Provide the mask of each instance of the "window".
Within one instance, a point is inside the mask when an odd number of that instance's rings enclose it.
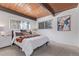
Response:
[[[39,29],[43,29],[44,27],[44,22],[40,22],[39,25]]]
[[[49,21],[45,21],[45,26],[44,24],[45,28],[46,29],[52,28],[52,21],[51,20]]]
[[[29,22],[25,21],[21,21],[20,25],[20,29],[27,30],[25,29],[30,29],[30,27],[31,27]]]
[[[51,29],[52,27],[52,21],[50,19],[49,21],[39,22],[39,29]]]
[[[20,21],[16,20],[10,20],[10,29],[20,29]]]
[[[27,30],[31,29],[31,27],[30,22],[26,21],[13,20],[10,20],[10,29],[14,30],[15,29],[20,29]]]

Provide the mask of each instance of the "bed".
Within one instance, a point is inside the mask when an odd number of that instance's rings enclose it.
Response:
[[[35,49],[49,42],[49,41],[48,37],[41,35],[32,36],[27,38],[28,37],[23,38],[23,40],[18,42],[19,41],[15,38],[18,38],[20,36],[16,36],[16,32],[18,31],[14,31],[14,36],[13,41],[14,39],[14,44],[18,45],[21,49],[22,47],[22,51],[26,54],[24,55],[29,56],[33,53],[34,49]],[[20,31],[19,30],[19,32],[20,32]]]

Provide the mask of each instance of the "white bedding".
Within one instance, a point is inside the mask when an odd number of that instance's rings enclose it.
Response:
[[[44,44],[49,41],[48,37],[44,36],[36,36],[38,37],[27,38],[22,41],[22,43],[20,43],[16,42],[16,39],[14,43],[21,47],[22,48],[22,52],[23,50],[26,56],[30,56],[35,48],[42,46]]]

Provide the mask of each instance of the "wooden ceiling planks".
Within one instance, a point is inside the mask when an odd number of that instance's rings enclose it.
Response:
[[[55,15],[55,13],[63,11],[70,9],[75,8],[77,7],[78,3],[41,3],[43,4],[35,3],[0,3],[0,6],[4,8],[3,9],[10,11],[14,11],[12,13],[22,16],[30,18],[34,20],[37,18],[44,17],[50,15]]]
[[[10,7],[11,7],[11,6],[12,5],[12,6],[14,5],[13,3],[13,5],[11,4],[11,5],[9,3],[10,6],[9,6],[6,4],[6,6],[3,4],[0,5],[0,10],[11,13],[17,15],[27,18],[34,20],[36,20],[36,18],[26,15],[18,11],[17,12],[17,8],[15,8],[17,6],[15,5],[15,7],[14,7],[11,8],[14,8],[14,9],[8,8]]]
[[[16,11],[25,15],[28,16],[32,17],[37,18],[43,17],[51,14],[47,9],[46,11],[46,7],[45,9],[42,5],[35,3],[37,4],[32,3],[26,4],[22,4],[16,3],[18,4],[9,3],[11,4],[8,3],[6,4],[0,4],[2,6],[9,9]]]
[[[74,8],[76,8],[78,5],[78,3],[49,3],[48,5],[53,9],[55,13],[67,10]]]

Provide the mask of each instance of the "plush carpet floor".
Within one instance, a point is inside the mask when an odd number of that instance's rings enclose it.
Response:
[[[41,47],[35,50],[34,51],[32,55],[33,56],[79,56],[79,48],[77,47],[70,46],[68,45],[64,45],[52,42],[50,42],[49,41],[48,46],[44,45]],[[21,51],[21,48],[17,47],[19,46],[13,45],[11,46],[9,46],[4,48],[0,48],[0,56],[25,56],[24,52]]]

